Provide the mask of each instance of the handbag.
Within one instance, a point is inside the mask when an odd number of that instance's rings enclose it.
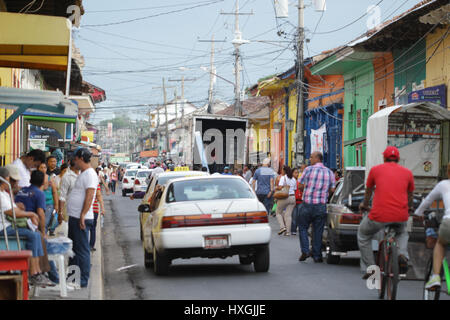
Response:
[[[284,199],[289,197],[289,192],[290,186],[288,185],[284,185],[282,189],[275,192],[273,196],[276,199]]]
[[[29,218],[24,217],[22,218],[16,218],[16,222],[15,226],[19,228],[27,228],[28,230],[28,226],[27,219]],[[13,217],[9,216],[10,215],[5,215],[7,220],[14,224],[14,221]]]

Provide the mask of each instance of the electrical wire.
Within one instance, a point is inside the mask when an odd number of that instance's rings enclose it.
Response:
[[[183,12],[197,8],[207,6],[221,2],[225,1],[223,0],[214,0],[216,1],[211,1],[207,3],[193,6],[191,7],[180,9],[162,13],[152,15],[138,18],[109,23],[101,24],[86,25],[83,27],[102,27],[116,25],[124,24],[148,19],[165,15],[170,15],[168,14]]]
[[[42,9],[43,6],[45,2],[45,0],[42,0],[41,4],[37,9],[33,11],[28,11],[27,9],[26,13],[35,13]],[[31,10],[31,7],[30,8]]]
[[[316,32],[312,34],[317,34],[321,35],[324,34],[328,34],[336,32],[344,29],[351,25],[352,25],[360,20],[365,17],[368,13],[369,12],[366,12],[358,18],[347,24],[341,27],[336,29],[323,32]],[[374,6],[377,6],[383,2],[385,0],[381,0]]]
[[[20,10],[19,11],[18,13],[22,13],[25,10],[29,10],[34,4],[37,0],[33,0],[24,7]],[[25,12],[26,14],[26,11]]]
[[[120,9],[104,10],[88,11],[86,12],[87,14],[98,13],[119,12],[136,11],[150,10],[157,9],[163,9],[167,8],[184,6],[188,5],[205,3],[209,3],[211,1],[209,0],[210,1],[193,2],[195,3],[190,2],[171,5],[162,6],[150,7],[136,8]]]

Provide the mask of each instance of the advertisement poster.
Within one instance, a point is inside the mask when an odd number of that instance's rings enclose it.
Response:
[[[34,150],[39,149],[43,151],[47,151],[46,146],[46,139],[31,139],[29,140],[30,146],[30,150]]]
[[[412,171],[414,176],[437,176],[439,173],[439,165],[440,161],[439,157],[440,143],[440,121],[425,113],[418,113],[400,114],[392,114],[389,119],[388,145],[396,146],[400,152],[400,164],[408,168]]]

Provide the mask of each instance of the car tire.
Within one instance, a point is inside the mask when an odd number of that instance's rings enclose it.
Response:
[[[150,253],[145,249],[144,250],[144,262],[145,268],[147,268],[148,269],[153,267],[153,255]]]
[[[167,256],[163,254],[161,254],[157,251],[155,246],[153,246],[153,262],[154,274],[162,276],[167,275],[169,270],[170,262]]]
[[[239,261],[241,265],[249,265],[253,262],[253,258],[249,256],[239,256]]]
[[[125,190],[122,190],[122,196],[125,197],[126,197],[126,193]]]
[[[266,272],[269,270],[270,262],[270,255],[269,246],[267,245],[265,246],[257,249],[253,263],[254,264],[254,268],[256,272]]]
[[[331,251],[330,253],[329,251],[327,254],[326,260],[327,264],[335,264],[333,265],[339,264],[341,257],[338,255],[332,255]]]

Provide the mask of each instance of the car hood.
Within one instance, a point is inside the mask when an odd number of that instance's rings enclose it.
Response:
[[[193,201],[179,202],[168,204],[165,212],[165,216],[184,215],[210,214],[246,212],[265,211],[265,207],[256,199],[226,199],[224,200],[198,201]]]

